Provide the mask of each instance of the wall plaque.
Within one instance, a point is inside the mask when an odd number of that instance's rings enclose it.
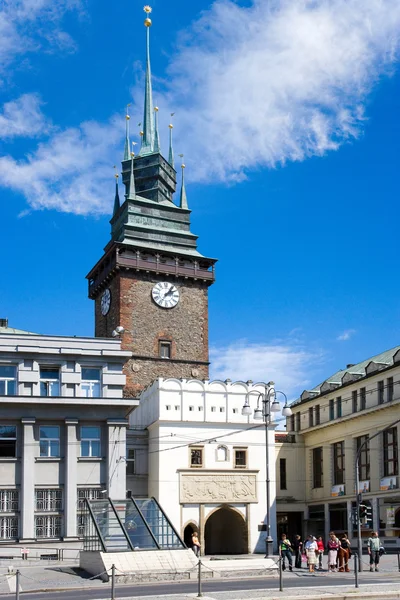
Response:
[[[218,474],[214,472],[212,474],[208,473],[181,473],[180,482],[180,503],[236,503],[240,502],[247,503],[257,503],[256,474],[250,474],[237,473],[227,474]]]

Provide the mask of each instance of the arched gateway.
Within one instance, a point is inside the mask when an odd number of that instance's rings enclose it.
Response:
[[[228,507],[222,507],[210,515],[207,520],[205,526],[205,554],[248,554],[248,537],[247,526],[242,515],[236,511]]]

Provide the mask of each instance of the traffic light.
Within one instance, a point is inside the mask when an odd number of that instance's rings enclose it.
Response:
[[[372,508],[371,506],[367,506],[366,509],[366,519],[367,523],[370,522],[372,523]]]
[[[361,521],[366,520],[367,518],[368,513],[368,509],[367,505],[362,504],[360,505],[359,506],[359,517]]]

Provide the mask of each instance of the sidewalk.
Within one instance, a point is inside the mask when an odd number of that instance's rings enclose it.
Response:
[[[309,598],[338,598],[351,597],[368,598],[367,594],[388,599],[400,598],[400,577],[396,555],[385,555],[382,559],[379,573],[369,573],[368,556],[363,556],[363,566],[365,570],[360,576],[360,587],[357,591],[354,585],[354,573],[348,574],[348,584],[342,586],[334,585],[338,574],[320,570],[311,576],[305,568],[291,572],[285,571],[283,578],[284,593],[279,593],[279,574],[276,568],[265,570],[266,564],[272,564],[259,556],[245,556],[236,557],[202,557],[203,573],[212,572],[213,579],[227,578],[227,582],[237,579],[260,578],[260,590],[214,592],[210,595],[204,595],[203,600],[256,600],[262,598],[281,598],[291,597],[300,599]],[[21,576],[20,581],[23,592],[48,590],[59,591],[69,589],[107,589],[111,586],[79,570],[78,565],[64,566],[47,564],[38,566],[18,566]],[[8,594],[15,591],[15,574],[9,574],[7,568],[0,567],[0,594]],[[172,600],[187,600],[197,597],[197,593],[184,595],[179,594],[168,596],[162,593],[158,596],[134,597],[134,600],[163,600],[168,597]],[[313,588],[298,587],[294,588],[285,587],[285,582],[308,579],[315,581],[316,577],[321,580],[321,585]],[[263,580],[266,576],[276,582],[273,590],[263,590]],[[381,584],[378,580],[389,577],[394,578],[391,584]],[[117,582],[119,593],[122,597],[124,593],[124,584]],[[203,579],[206,586],[207,577]],[[191,580],[196,586],[196,580]],[[124,596],[124,600],[131,600],[128,598]],[[378,592],[385,595],[378,596]]]

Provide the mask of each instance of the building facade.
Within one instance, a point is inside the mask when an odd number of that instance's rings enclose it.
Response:
[[[4,322],[0,332],[0,541],[76,541],[83,533],[83,518],[82,511],[85,498],[102,498],[103,494],[112,498],[124,498],[126,489],[126,433],[129,413],[138,401],[123,399],[125,379],[122,367],[131,354],[121,349],[119,340],[103,340],[75,337],[43,336],[8,328]]]
[[[303,453],[303,468],[288,485],[285,509],[288,524],[291,518],[291,530],[295,528],[293,515],[304,502],[306,506],[303,523],[305,532],[327,536],[329,531],[346,532],[354,539],[356,535],[354,512],[355,508],[355,464],[358,448],[360,452],[359,466],[360,480],[359,491],[364,514],[361,519],[364,542],[372,530],[378,530],[387,548],[398,548],[400,531],[399,453],[400,415],[400,346],[360,363],[339,371],[314,389],[303,392],[300,399],[291,406],[293,414],[287,421],[287,430],[293,437],[295,444],[277,443],[277,460],[298,461],[294,456]],[[284,504],[285,490],[278,489],[279,513]]]
[[[135,496],[137,488],[147,491],[148,496],[155,496],[186,543],[190,545],[191,535],[194,530],[198,531],[204,552],[208,554],[225,554],[265,552],[266,524],[266,432],[264,423],[255,422],[252,416],[243,416],[242,411],[246,398],[255,406],[257,396],[266,389],[264,384],[238,383],[213,381],[158,379],[142,393],[139,407],[131,414],[128,435],[128,448],[135,463],[127,479],[127,486]],[[275,425],[268,427],[268,441],[270,452],[271,534],[276,546],[276,529],[274,433]]]

